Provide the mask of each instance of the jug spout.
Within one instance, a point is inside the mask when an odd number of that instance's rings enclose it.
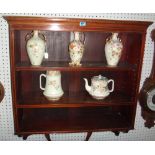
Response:
[[[85,88],[90,94],[91,88],[88,84],[88,80],[85,78],[84,77],[85,83]]]

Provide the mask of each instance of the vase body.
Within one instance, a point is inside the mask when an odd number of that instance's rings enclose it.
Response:
[[[98,100],[103,99],[108,96],[109,96],[110,93],[114,91],[114,81],[113,79],[109,79],[109,81],[107,78],[100,75],[98,76],[94,76],[91,80],[91,86],[88,85],[88,83],[87,79],[84,78],[85,82],[85,87],[88,92],[93,98],[98,99]],[[108,85],[111,81],[112,83],[112,87],[109,91]]]
[[[68,64],[71,66],[81,66],[81,63],[80,63],[82,59],[84,51],[84,44],[81,40],[81,38],[80,40],[82,34],[84,37],[84,34],[80,32],[74,32],[74,39],[69,45],[69,55],[70,53],[71,62]]]
[[[121,41],[118,37],[118,33],[113,33],[111,37],[111,38],[106,41],[105,50],[105,54],[107,62],[108,65],[111,66],[117,66],[117,64],[118,64],[121,57],[121,54],[123,49],[123,45]]]
[[[61,75],[60,71],[47,71],[46,76],[45,74],[41,74],[40,77],[40,89],[43,90],[44,90],[43,95],[49,100],[56,101],[60,99],[64,93],[62,89],[61,82]],[[46,81],[45,88],[42,87],[42,77],[45,77],[46,79]]]
[[[45,51],[46,42],[44,38],[43,40],[39,35],[39,34],[38,30],[34,30],[32,35],[31,38],[28,39],[27,42],[26,46],[28,55],[31,63],[32,65],[37,66],[41,65],[41,63],[42,63]]]

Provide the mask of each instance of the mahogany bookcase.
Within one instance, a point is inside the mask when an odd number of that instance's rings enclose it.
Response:
[[[30,135],[35,134],[45,134],[47,140],[50,140],[50,133],[83,132],[87,132],[86,140],[88,140],[93,131],[113,131],[117,136],[121,132],[127,132],[134,128],[135,117],[142,65],[144,50],[146,31],[151,22],[133,21],[106,20],[90,19],[53,18],[45,17],[33,17],[11,16],[5,16],[4,18],[8,21],[9,27],[11,71],[12,94],[13,100],[13,107],[15,134],[21,136],[25,139]],[[46,36],[47,44],[48,59],[44,59],[42,65],[37,67],[31,66],[26,49],[25,35],[34,30],[38,30]],[[42,92],[39,87],[39,75],[46,72],[48,70],[60,70],[62,78],[62,87],[64,91],[64,95],[60,100],[55,102],[49,101],[44,97]],[[95,100],[85,90],[83,78],[87,78],[90,84],[91,78],[99,74],[115,80],[115,90],[105,100]],[[106,40],[111,34],[113,32],[118,32],[123,44],[123,51],[118,67],[111,67],[107,66],[104,49]],[[75,31],[82,31],[85,36],[85,49],[81,67],[69,67],[70,58],[69,57],[68,46],[71,40],[71,34]]]

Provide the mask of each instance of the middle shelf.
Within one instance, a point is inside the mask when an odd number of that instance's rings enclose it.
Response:
[[[17,71],[16,74],[16,80],[19,81],[15,83],[16,85],[16,104],[17,108],[28,108],[59,107],[77,107],[94,106],[125,105],[132,105],[136,100],[135,93],[136,91],[135,86],[136,88],[135,79],[136,75],[134,71],[119,71],[121,72],[113,71],[102,71],[104,70],[97,71],[93,71],[91,72],[88,70],[84,72],[82,71],[74,72],[76,71],[70,72],[61,71],[61,85],[62,89],[64,92],[63,96],[57,101],[50,101],[46,99],[44,95],[43,96],[44,91],[40,89],[40,82],[39,78],[41,74],[46,73],[45,71],[29,71],[25,70],[23,71]],[[113,79],[114,83],[114,91],[110,92],[109,96],[104,99],[100,100],[95,99],[87,92],[86,88],[86,84],[83,78],[88,79],[88,85],[91,86],[91,78],[100,75],[107,77],[109,80]],[[46,79],[42,77],[42,86],[43,88],[46,84]],[[111,90],[113,84],[110,82],[108,85],[108,89]],[[126,81],[130,81],[131,82],[126,82]]]

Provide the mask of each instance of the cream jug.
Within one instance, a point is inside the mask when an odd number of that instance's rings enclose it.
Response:
[[[60,99],[64,93],[61,86],[61,75],[60,71],[47,71],[46,76],[45,74],[41,74],[40,77],[40,89],[45,91],[43,93],[45,97],[49,100],[56,101]],[[46,79],[46,84],[44,89],[42,86],[42,77],[45,77]]]
[[[110,79],[109,81],[107,78],[100,75],[98,76],[94,76],[91,80],[91,86],[88,85],[88,80],[85,78],[84,77],[85,83],[85,88],[92,97],[99,100],[102,99],[103,99],[109,95],[110,93],[114,91],[114,80]],[[108,85],[111,81],[112,82],[112,86],[111,90],[109,90]]]

